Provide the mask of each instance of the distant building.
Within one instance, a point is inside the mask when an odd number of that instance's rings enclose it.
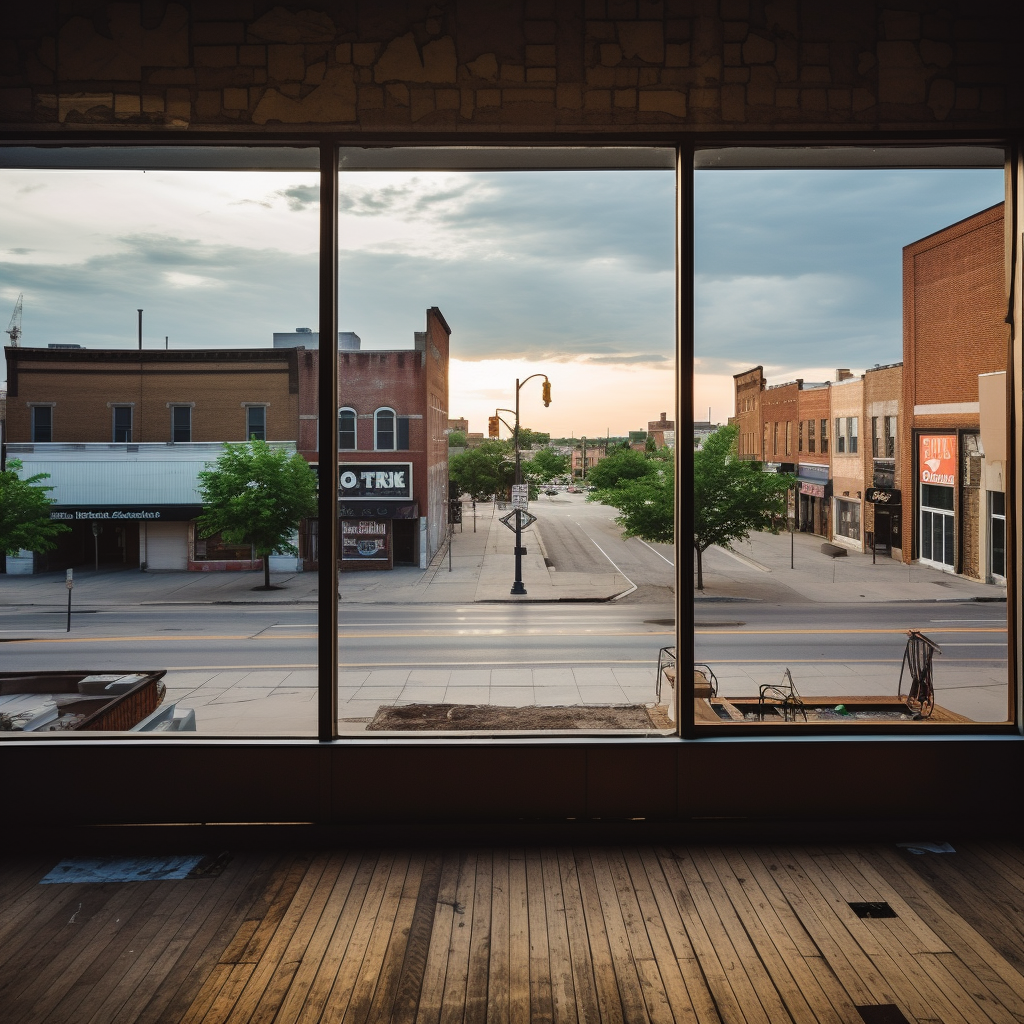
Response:
[[[314,331],[310,328],[298,328],[293,332],[273,332],[273,348],[296,348],[319,349],[319,333]],[[353,332],[338,332],[339,351],[358,351],[361,347],[361,338]]]
[[[715,432],[721,426],[708,421],[694,421],[694,449],[699,450],[708,436]],[[674,448],[675,436],[674,431],[666,431],[666,439],[670,433],[672,443],[669,447]]]
[[[659,420],[648,422],[648,436],[654,436],[656,446],[660,448],[666,446],[666,431],[672,431],[674,440],[675,421],[671,421],[666,418],[666,412],[661,412]]]
[[[469,423],[467,418],[458,418],[456,419],[449,419],[447,423],[447,429],[454,431],[459,431],[468,435],[469,429]]]
[[[739,457],[745,459],[760,460],[764,458],[762,445],[763,439],[763,431],[761,417],[761,395],[767,387],[762,365],[733,376],[734,388],[735,416],[729,422],[735,422],[738,429],[737,445]]]

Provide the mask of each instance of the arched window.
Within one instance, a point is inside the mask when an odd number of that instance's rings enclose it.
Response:
[[[339,411],[338,434],[338,444],[339,450],[355,450],[357,446],[356,424],[357,420],[356,413],[352,408],[344,408]]]
[[[376,411],[374,420],[375,428],[375,450],[395,450],[396,444],[396,434],[395,430],[396,418],[394,410],[389,408],[383,408]]]

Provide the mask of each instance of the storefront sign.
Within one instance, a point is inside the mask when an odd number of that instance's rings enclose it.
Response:
[[[799,463],[798,470],[798,479],[814,482],[828,483],[830,469],[828,465],[821,465],[805,463]]]
[[[821,498],[825,498],[825,484],[802,482],[800,485],[800,493],[806,495]]]
[[[919,453],[920,483],[947,486],[955,486],[957,462],[957,439],[955,435],[920,435],[919,440]]]
[[[877,504],[882,504],[892,506],[901,506],[901,492],[898,490],[894,490],[878,488],[869,488],[865,493],[866,501]]]
[[[400,462],[375,464],[367,463],[343,463],[339,465],[339,499],[409,500],[412,498],[412,463]]]
[[[203,513],[203,507],[199,505],[166,505],[130,506],[115,507],[96,507],[52,506],[49,515],[50,520],[65,521],[91,521],[95,522],[112,521],[191,521]]]
[[[340,503],[338,509],[339,518],[343,519],[364,518],[387,519],[415,519],[419,517],[418,502],[400,502],[346,501]]]
[[[341,556],[343,560],[356,561],[389,561],[388,549],[389,529],[387,521],[367,520],[343,520],[341,524]]]

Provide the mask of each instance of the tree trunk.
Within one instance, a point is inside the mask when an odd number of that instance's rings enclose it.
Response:
[[[264,589],[270,590],[269,556],[269,552],[263,555],[264,569]]]
[[[697,559],[697,589],[703,592],[702,559],[702,549],[698,543],[695,547]]]

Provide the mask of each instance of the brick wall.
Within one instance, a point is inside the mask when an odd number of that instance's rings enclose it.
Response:
[[[767,427],[767,450],[764,454],[764,460],[769,462],[796,463],[798,454],[800,381],[796,381],[767,388],[761,395],[760,403],[762,427]],[[787,424],[789,428],[789,444],[787,450]]]
[[[301,0],[205,0],[201,3],[153,2],[36,3],[8,5],[0,48],[0,124],[66,133],[95,125],[134,129],[296,129],[313,126],[370,131],[651,130],[720,127],[787,128],[793,126],[936,128],[991,126],[1005,123],[1020,97],[1015,57],[1018,38],[1008,18],[1017,5],[997,0],[952,4],[935,0],[889,5],[862,0],[513,0],[505,3],[352,2],[323,5]]]
[[[734,376],[735,415],[729,422],[735,421],[739,431],[738,446],[740,456],[756,459],[762,459],[761,395],[766,385],[763,367],[759,366]]]
[[[192,405],[192,442],[244,441],[246,437],[246,403],[266,405],[267,440],[297,440],[298,386],[295,350],[260,350],[145,352],[90,350],[82,352],[7,348],[9,384],[8,441],[31,441],[30,404],[53,403],[53,442],[78,443],[113,441],[113,405],[132,405],[132,442],[165,442],[171,440],[171,404]]]
[[[798,462],[828,466],[831,453],[827,450],[822,454],[821,443],[821,420],[829,421],[830,412],[829,387],[800,389],[798,400],[798,418],[803,424],[803,451],[798,453]],[[809,451],[809,435],[807,423],[810,419],[814,421],[814,452]]]

